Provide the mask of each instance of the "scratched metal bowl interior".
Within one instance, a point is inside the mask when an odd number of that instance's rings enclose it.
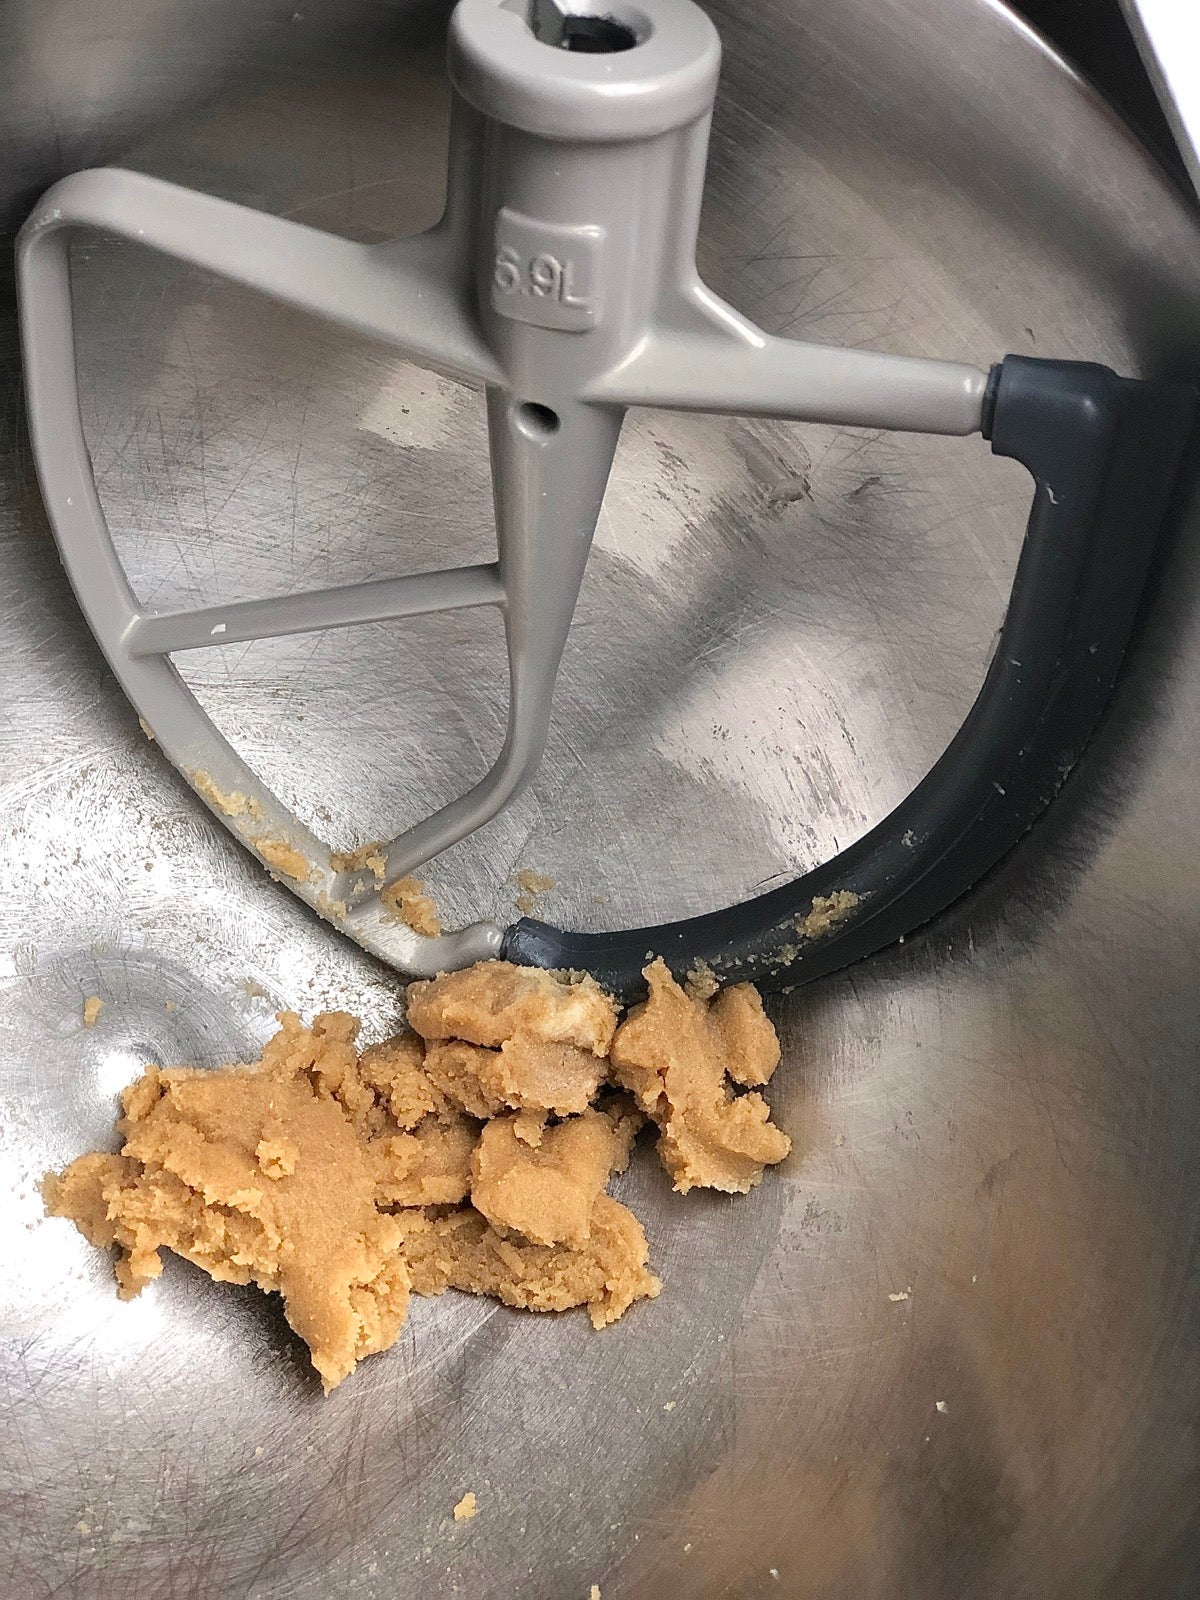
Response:
[[[1194,522],[1185,515],[1111,716],[1051,814],[989,881],[929,931],[845,974],[771,1003],[785,1051],[771,1096],[796,1148],[750,1197],[678,1196],[646,1156],[616,1186],[645,1222],[664,1293],[600,1336],[578,1314],[543,1320],[456,1295],[415,1304],[400,1342],[325,1400],[275,1302],[175,1263],[136,1303],[117,1304],[107,1261],[39,1206],[39,1174],[111,1135],[115,1093],[146,1061],[216,1063],[256,1053],[280,1008],[348,1007],[381,1037],[400,1016],[400,982],[299,905],[222,831],[143,737],[79,616],[50,540],[29,458],[9,319],[1,441],[0,1058],[3,1247],[0,1556],[5,1595],[587,1596],[918,1596],[1166,1593],[1194,1503],[1199,1130],[1195,582]],[[880,820],[934,762],[970,706],[1001,619],[1028,507],[1028,477],[981,442],[639,411],[627,420],[566,655],[546,761],[522,799],[424,873],[447,922],[511,918],[519,868],[552,878],[538,914],[597,930],[715,908],[826,858]],[[1102,360],[1133,374],[1186,366],[1200,344],[1200,233],[1193,215],[1106,106],[1001,7],[981,0],[724,0],[711,8],[726,47],[699,252],[707,281],[770,332],[987,364],[1007,351]],[[126,244],[87,235],[73,253],[83,409],[98,482],[123,559],[146,603],[173,608],[491,559],[493,536],[482,396],[354,337]],[[428,7],[370,4],[63,4],[0,11],[11,222],[53,176],[106,159],[367,241],[414,231],[438,216],[447,134],[441,17]],[[507,686],[496,616],[467,612],[196,652],[179,662],[205,709],[300,816],[338,847],[398,832],[482,774],[501,741]],[[449,1511],[469,1489],[481,1514],[458,1526]],[[79,1014],[92,993],[107,1003],[90,1031]]]

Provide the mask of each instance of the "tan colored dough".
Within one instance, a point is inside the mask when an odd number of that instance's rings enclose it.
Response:
[[[566,1116],[583,1113],[595,1098],[607,1074],[606,1059],[571,1043],[548,1043],[522,1036],[506,1040],[498,1050],[457,1040],[434,1040],[426,1047],[425,1070],[438,1089],[451,1103],[477,1117],[493,1116],[506,1108]]]
[[[262,806],[258,800],[239,791],[224,793],[206,771],[198,770],[186,772],[187,776],[201,796],[222,813],[230,817],[249,816],[256,819],[262,817]],[[152,733],[143,726],[148,737],[153,737]]]
[[[125,1115],[118,1126],[125,1140],[121,1157],[84,1156],[60,1176],[48,1175],[43,1190],[50,1213],[73,1217],[89,1239],[118,1246],[117,1276],[122,1297],[130,1298],[161,1272],[161,1248],[174,1250],[218,1279],[279,1291],[289,1323],[306,1342],[327,1390],[351,1373],[358,1359],[392,1344],[405,1318],[409,1290],[400,1223],[376,1208],[376,1169],[341,1105],[286,1057],[273,1068],[231,1068],[216,1072],[150,1069],[124,1096]]]
[[[619,1317],[635,1300],[658,1294],[640,1222],[604,1191],[611,1174],[624,1168],[643,1111],[660,1124],[659,1151],[678,1188],[748,1189],[790,1146],[758,1093],[735,1094],[733,1085],[763,1085],[779,1060],[778,1043],[756,993],[744,984],[710,997],[709,984],[682,991],[660,961],[646,969],[651,997],[616,1029],[617,1007],[595,983],[493,962],[411,987],[408,1014],[417,1030],[358,1051],[358,1020],[344,1012],[324,1012],[307,1025],[287,1011],[257,1064],[211,1071],[150,1068],[123,1094],[122,1151],[85,1155],[42,1183],[48,1211],[72,1219],[94,1245],[116,1249],[119,1292],[129,1298],[160,1273],[164,1247],[192,1260],[217,1280],[255,1284],[281,1294],[288,1321],[307,1342],[326,1389],[334,1387],[366,1355],[392,1344],[404,1322],[410,1286],[425,1295],[453,1286],[539,1312],[586,1306],[597,1328]],[[642,1109],[605,1087],[610,1070]]]
[[[720,1042],[726,1072],[735,1083],[745,1086],[762,1086],[769,1082],[781,1058],[780,1045],[773,1026],[765,1014],[761,998],[754,985],[743,983],[726,988],[715,995],[708,1011],[709,1021]]]
[[[728,990],[714,1003],[687,994],[675,981],[660,958],[644,969],[650,991],[648,1001],[632,1008],[613,1040],[611,1059],[615,1079],[632,1093],[640,1109],[660,1125],[659,1154],[679,1193],[701,1186],[744,1193],[760,1181],[765,1166],[781,1161],[790,1149],[790,1138],[770,1122],[770,1108],[758,1093],[733,1096],[729,1082],[762,1082],[773,1072],[779,1049],[769,1019],[747,997]]]
[[[446,1098],[433,1084],[425,1067],[425,1053],[422,1041],[410,1034],[396,1036],[365,1049],[359,1059],[358,1071],[360,1079],[373,1090],[379,1102],[384,1106],[401,1130],[411,1130],[428,1114],[448,1109]]]
[[[261,1061],[262,1071],[284,1078],[307,1075],[321,1095],[335,1100],[352,1120],[358,1133],[364,1138],[391,1130],[391,1119],[370,1085],[362,1079],[356,1045],[360,1022],[347,1012],[319,1013],[307,1027],[295,1012],[278,1013],[279,1031],[265,1046]]]
[[[415,877],[404,877],[384,887],[380,892],[380,901],[385,911],[396,917],[417,934],[427,937],[435,937],[443,932],[443,925],[434,900],[425,890],[422,881]]]
[[[486,1118],[497,1114],[504,1109],[503,1099],[480,1080],[479,1058],[493,1053],[457,1039],[429,1040],[425,1047],[424,1069],[432,1086],[446,1102],[477,1118]]]
[[[593,1210],[589,1241],[582,1249],[538,1245],[500,1236],[477,1211],[469,1207],[432,1219],[415,1212],[405,1214],[406,1250],[414,1290],[423,1295],[436,1294],[449,1287],[497,1297],[510,1306],[537,1311],[559,1311],[583,1304],[597,1329],[617,1319],[639,1298],[657,1296],[662,1285],[646,1267],[648,1252],[645,1236],[637,1217],[612,1198],[601,1193]]]
[[[471,1157],[471,1200],[475,1208],[501,1233],[518,1233],[536,1244],[585,1246],[590,1236],[590,1221],[596,1201],[614,1171],[622,1171],[627,1164],[632,1141],[641,1119],[635,1114],[591,1110],[544,1130],[535,1149],[521,1137],[516,1116],[497,1117],[485,1126]]]
[[[570,984],[548,972],[500,961],[491,961],[409,986],[408,1022],[426,1040],[458,1039],[495,1049],[517,1037],[553,1044],[570,1044],[599,1056],[607,1053],[616,1026],[616,1005],[589,976]]]
[[[594,1100],[607,1074],[607,1062],[591,1050],[570,1043],[538,1041],[521,1036],[505,1041],[498,1052],[486,1052],[489,1058],[481,1067],[481,1079],[511,1108],[550,1112],[559,1116],[579,1114]]]
[[[304,853],[287,841],[267,838],[261,838],[254,841],[255,847],[266,864],[288,878],[303,882],[310,876],[310,865]]]
[[[414,1207],[460,1203],[468,1197],[471,1185],[472,1157],[480,1133],[479,1123],[453,1112],[444,1118],[433,1116],[425,1118],[413,1132],[402,1132],[373,1143],[379,1165],[377,1198],[380,1205]]]
[[[335,872],[348,871],[370,871],[377,884],[382,883],[386,870],[385,846],[383,841],[374,839],[350,851],[332,851],[330,855],[330,865]]]

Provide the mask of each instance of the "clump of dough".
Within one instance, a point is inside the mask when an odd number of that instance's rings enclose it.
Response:
[[[408,1207],[455,1204],[467,1199],[471,1189],[472,1158],[479,1136],[479,1123],[453,1113],[448,1117],[426,1117],[413,1132],[402,1132],[382,1138],[372,1147],[378,1162],[377,1199],[381,1205]]]
[[[493,960],[409,986],[408,1022],[426,1040],[456,1039],[495,1049],[516,1038],[551,1044],[570,1044],[600,1057],[607,1053],[616,1027],[617,1009],[613,1000],[588,975],[570,983],[544,970]]]
[[[516,871],[515,880],[519,892],[514,899],[515,908],[524,916],[530,915],[534,910],[540,896],[556,887],[554,878],[540,873],[533,869],[524,868]]]
[[[281,1295],[288,1320],[308,1344],[326,1390],[340,1382],[364,1356],[392,1344],[405,1320],[410,1287],[425,1296],[453,1287],[540,1312],[584,1306],[598,1329],[659,1289],[638,1218],[605,1192],[610,1176],[624,1169],[643,1114],[659,1123],[660,1153],[678,1188],[748,1189],[789,1147],[760,1095],[732,1090],[767,1083],[779,1059],[778,1041],[752,987],[684,993],[660,960],[647,969],[651,997],[618,1027],[616,1004],[586,975],[558,976],[497,961],[410,986],[409,1018],[416,1031],[358,1050],[358,1020],[343,1012],[324,1012],[307,1025],[287,1011],[258,1063],[212,1071],[151,1068],[124,1092],[120,1153],[89,1153],[42,1182],[48,1212],[71,1218],[93,1244],[115,1249],[119,1293],[130,1298],[162,1270],[160,1250],[172,1249],[223,1282],[252,1283]],[[606,1086],[609,1070],[637,1104]]]
[[[734,1096],[730,1083],[763,1085],[769,1080],[779,1060],[779,1043],[754,987],[742,984],[723,991],[711,1003],[683,991],[660,958],[645,969],[650,998],[632,1009],[613,1039],[611,1058],[615,1080],[632,1093],[639,1108],[660,1126],[659,1154],[679,1193],[701,1185],[729,1192],[746,1192],[760,1181],[765,1166],[781,1161],[791,1148],[789,1137],[770,1121],[770,1107],[757,1092]]]
[[[403,1131],[411,1131],[430,1113],[441,1113],[447,1109],[446,1097],[435,1087],[426,1068],[425,1051],[421,1040],[410,1034],[402,1034],[366,1048],[359,1057],[358,1072],[362,1082],[372,1089],[377,1099]]]
[[[460,1040],[447,1039],[431,1041],[425,1044],[425,1070],[430,1084],[445,1101],[470,1115],[483,1119],[493,1116],[505,1108],[503,1098],[481,1079],[478,1070],[478,1057],[492,1054]]]
[[[381,884],[387,869],[383,841],[371,841],[350,851],[332,851],[330,855],[330,865],[335,872],[352,871],[370,871],[376,883]]]
[[[93,1243],[119,1249],[116,1271],[121,1297],[131,1298],[162,1271],[160,1251],[167,1248],[195,1263],[214,1278],[280,1292],[288,1321],[306,1343],[327,1391],[344,1379],[362,1358],[393,1343],[406,1315],[409,1281],[399,1222],[376,1207],[376,1167],[340,1103],[289,1055],[253,1068],[150,1070],[124,1092],[121,1155],[90,1154],[44,1180],[43,1191],[50,1214],[71,1217]]]
[[[861,897],[852,890],[838,889],[829,895],[814,897],[810,911],[796,922],[797,930],[803,937],[813,939],[821,937],[842,922],[861,903]]]
[[[225,792],[221,790],[208,772],[201,770],[195,770],[185,773],[201,796],[223,814],[231,817],[246,816],[257,819],[261,818],[263,809],[259,800],[240,791]],[[143,731],[147,733],[147,737],[153,737],[152,732],[143,725]]]
[[[521,1035],[507,1040],[496,1050],[458,1040],[432,1040],[426,1047],[425,1065],[429,1077],[451,1102],[474,1116],[487,1117],[507,1108],[567,1116],[584,1112],[596,1096],[607,1074],[607,1060],[573,1044],[547,1043]]]
[[[634,1214],[608,1195],[600,1194],[593,1208],[589,1240],[580,1248],[540,1245],[500,1234],[472,1207],[431,1218],[422,1213],[405,1214],[406,1252],[414,1290],[421,1295],[436,1294],[449,1287],[492,1296],[515,1308],[537,1311],[561,1311],[583,1304],[597,1330],[618,1319],[638,1298],[657,1296],[662,1285],[647,1267],[648,1249],[643,1229]]]
[[[522,1135],[516,1116],[500,1116],[486,1124],[471,1157],[471,1203],[500,1234],[518,1234],[538,1245],[587,1246],[595,1204],[613,1173],[625,1170],[633,1139],[642,1120],[631,1107],[618,1103],[611,1111],[590,1110],[543,1130],[535,1148]]]

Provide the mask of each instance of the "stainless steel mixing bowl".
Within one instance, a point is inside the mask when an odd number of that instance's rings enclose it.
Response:
[[[347,1006],[375,1037],[396,1023],[400,985],[263,877],[146,744],[85,631],[57,562],[31,473],[9,320],[0,437],[0,1078],[3,1244],[0,1589],[4,1596],[321,1596],[724,1597],[1152,1596],[1191,1593],[1196,1555],[1200,1185],[1197,519],[1185,505],[1113,714],[1052,812],[994,877],[940,923],[866,965],[774,1004],[786,1051],[773,1096],[795,1154],[748,1199],[674,1195],[648,1155],[620,1185],[646,1223],[664,1294],[598,1337],[577,1315],[545,1321],[453,1295],[416,1305],[401,1342],[325,1401],[274,1303],[176,1264],[134,1305],[117,1304],[107,1263],[39,1205],[39,1173],[110,1135],[115,1091],[147,1060],[218,1062],[254,1051],[279,1007]],[[593,927],[711,907],[846,844],[906,793],[957,728],[988,658],[1025,517],[1026,477],[982,444],[643,413],[628,425],[570,646],[549,756],[533,791],[430,874],[449,919],[509,911],[520,866],[555,878],[539,909]],[[711,283],[772,331],[988,363],[1007,350],[1099,359],[1131,372],[1194,372],[1200,363],[1200,233],[1194,213],[1096,96],[994,0],[724,0],[712,8],[727,47],[700,259]],[[178,605],[484,558],[491,530],[480,396],[188,270],[96,237],[75,254],[80,350],[90,441],[112,523],[147,601]],[[365,1],[8,0],[0,9],[4,221],[66,169],[111,160],[368,240],[418,227],[437,214],[445,132],[439,8]],[[498,737],[500,640],[473,614],[203,654],[191,682],[272,783],[339,844],[392,831],[479,771]],[[481,1511],[459,1525],[450,1510],[469,1489]],[[107,1001],[92,1030],[79,1017],[89,994]]]

